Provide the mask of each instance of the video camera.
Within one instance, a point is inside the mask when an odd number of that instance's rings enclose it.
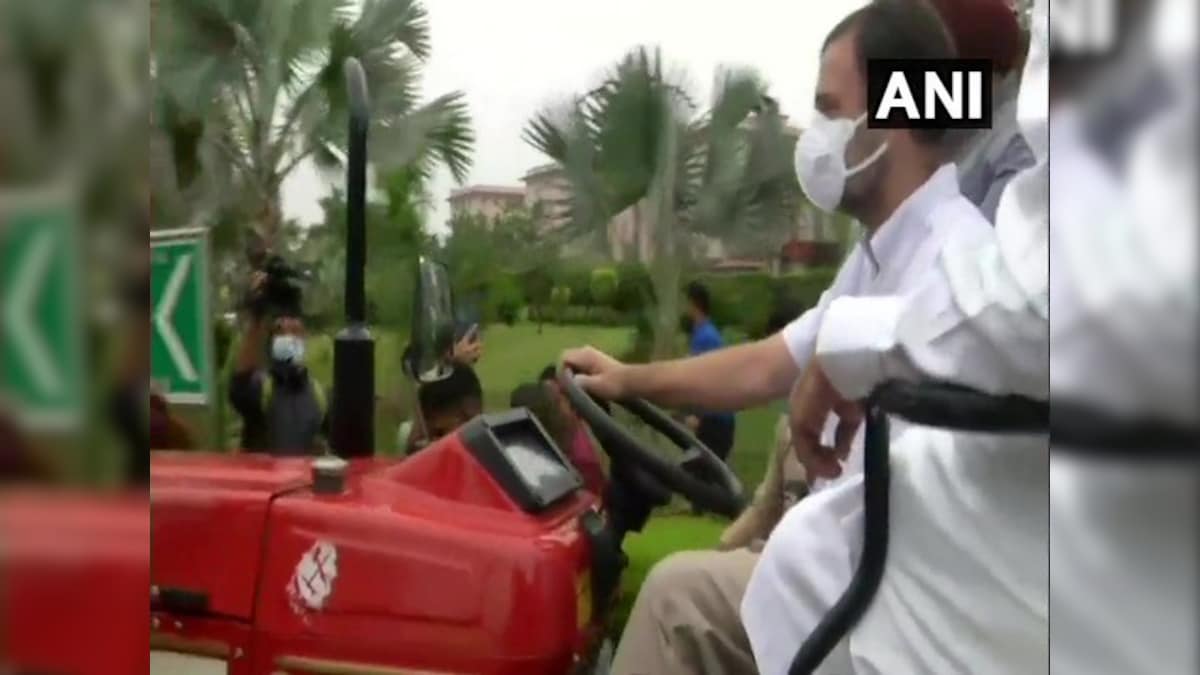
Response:
[[[292,266],[279,255],[267,255],[258,269],[266,275],[265,281],[256,293],[251,293],[245,303],[250,312],[259,317],[270,315],[285,316],[300,316],[302,312],[303,283],[308,281],[308,274]]]

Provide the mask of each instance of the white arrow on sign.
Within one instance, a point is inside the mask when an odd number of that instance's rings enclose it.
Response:
[[[35,303],[43,286],[54,251],[54,235],[50,232],[44,232],[36,236],[13,279],[9,302],[4,312],[6,326],[17,353],[23,356],[25,365],[36,387],[45,395],[60,395],[64,387],[63,377],[56,366],[33,316]]]
[[[156,328],[166,347],[179,374],[188,382],[196,382],[199,376],[172,322],[172,318],[188,274],[192,254],[185,254],[177,260],[172,270],[154,318]]]

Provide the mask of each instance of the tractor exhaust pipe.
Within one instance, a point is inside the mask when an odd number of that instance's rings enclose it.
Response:
[[[336,335],[334,353],[334,384],[330,424],[330,440],[333,451],[341,458],[369,457],[374,455],[374,419],[375,397],[374,364],[374,342],[366,323],[365,272],[366,242],[365,218],[367,139],[370,120],[368,91],[365,73],[358,59],[350,58],[345,61],[344,71],[347,82],[349,117],[347,171],[347,225],[345,291],[346,326]]]

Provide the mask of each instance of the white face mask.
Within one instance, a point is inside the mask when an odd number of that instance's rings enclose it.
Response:
[[[304,342],[301,337],[294,335],[278,335],[273,338],[271,349],[272,358],[277,361],[284,362],[289,362],[298,365],[303,362],[304,354]]]
[[[881,157],[888,147],[886,142],[868,157],[854,167],[847,170],[845,152],[857,128],[866,121],[866,113],[855,120],[844,118],[831,119],[815,111],[811,126],[803,131],[797,143],[795,153],[795,168],[800,186],[810,201],[825,212],[833,212],[841,203],[847,179],[867,168]]]

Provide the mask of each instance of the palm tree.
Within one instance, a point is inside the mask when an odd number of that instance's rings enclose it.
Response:
[[[129,199],[129,192],[138,193],[145,175],[144,134],[148,102],[143,84],[149,54],[145,5],[131,0],[83,3],[67,0],[41,0],[37,2],[0,2],[0,180],[7,184],[69,184],[80,192]],[[94,222],[114,216],[112,204],[99,204],[88,194],[88,219]]]
[[[269,244],[276,237],[282,222],[280,192],[284,179],[304,161],[327,167],[338,164],[345,155],[347,116],[343,62],[353,56],[363,63],[372,97],[371,159],[381,169],[413,166],[427,174],[439,162],[460,182],[469,168],[474,138],[463,95],[455,91],[422,104],[418,99],[421,63],[431,52],[426,11],[419,0],[162,0],[156,9],[154,58],[157,188],[175,220],[215,219],[218,229],[236,229],[251,220]]]
[[[663,357],[672,351],[677,325],[680,280],[696,235],[744,239],[750,236],[784,236],[793,228],[800,193],[790,164],[794,143],[774,102],[766,94],[766,84],[750,69],[719,70],[711,104],[701,115],[678,75],[667,73],[659,51],[639,47],[624,57],[598,87],[561,106],[545,110],[530,121],[524,133],[526,141],[562,166],[572,189],[568,202],[562,205],[566,219],[561,236],[604,236],[611,217],[631,208],[638,239],[648,237],[653,261],[651,276],[658,306],[654,322],[654,355]]]

